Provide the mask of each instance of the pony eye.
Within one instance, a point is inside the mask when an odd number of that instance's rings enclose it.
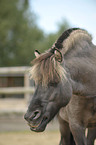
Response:
[[[57,82],[51,82],[50,81],[49,86],[56,87],[57,86]]]

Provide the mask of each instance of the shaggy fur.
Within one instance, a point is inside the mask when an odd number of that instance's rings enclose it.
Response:
[[[67,30],[63,33],[62,34],[55,43],[55,47],[59,49],[62,49],[63,47],[62,42],[63,44],[63,41],[69,37],[72,32],[76,30],[80,30],[80,28],[72,28]]]
[[[92,42],[92,37],[84,30],[75,28],[65,31],[54,44],[51,49],[50,49],[45,53],[39,55],[35,53],[37,58],[33,61],[33,66],[31,70],[31,77],[36,81],[34,82],[40,83],[36,88],[35,92],[28,108],[25,118],[31,125],[31,130],[33,131],[40,132],[45,130],[47,124],[52,120],[55,115],[59,112],[60,121],[60,126],[61,138],[60,145],[67,145],[74,144],[73,139],[74,138],[76,145],[87,145],[87,140],[89,145],[94,145],[94,140],[96,136],[96,130],[90,137],[90,133],[86,139],[85,135],[85,131],[86,127],[96,127],[96,46]],[[42,85],[48,85],[48,87],[42,87]],[[60,81],[64,78],[67,78],[67,80]],[[34,123],[36,127],[39,122],[39,126],[34,128]],[[53,83],[52,85],[48,83]],[[59,62],[63,62],[62,64]],[[58,85],[55,84],[58,83]]]
[[[64,79],[66,79],[66,72],[62,66],[61,66],[59,62],[55,60],[54,54],[51,53],[51,52],[47,52],[43,54],[42,55],[34,60],[33,60],[32,64],[33,64],[32,68],[30,70],[31,77],[35,82],[36,84],[40,84],[40,82],[43,86],[47,86],[50,83],[54,83],[54,84],[59,82],[60,81]]]
[[[82,42],[87,41],[85,42],[91,43],[92,39],[91,35],[90,34],[89,35],[87,31],[80,29],[78,30],[76,30],[72,31],[72,32],[69,37],[65,40],[64,40],[62,44],[64,49],[62,49],[63,54],[68,53],[66,52],[71,50],[69,49],[75,48],[75,45],[80,43],[82,40]],[[84,48],[84,46],[81,47]]]
[[[78,41],[83,40],[87,40],[85,41],[91,42],[92,39],[90,35],[85,30],[77,28],[72,28],[74,29],[69,29],[62,34],[59,38],[53,45],[51,49],[50,49],[46,52],[40,55],[41,56],[37,58],[32,61],[33,66],[32,66],[30,70],[31,78],[36,82],[34,83],[40,84],[41,82],[43,86],[45,86],[49,84],[50,83],[57,83],[64,79],[66,79],[66,72],[64,68],[58,61],[57,62],[54,55],[54,51],[57,49],[62,52],[63,56],[64,55],[72,49],[77,42],[78,44]]]

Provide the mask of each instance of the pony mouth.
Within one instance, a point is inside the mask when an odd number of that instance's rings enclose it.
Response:
[[[35,130],[35,129],[39,127],[42,121],[42,120],[37,124],[28,123],[29,127]]]
[[[41,132],[44,131],[48,122],[49,118],[44,116],[45,117],[41,117],[43,118],[37,123],[31,123],[33,122],[29,123],[28,122],[29,128],[30,126],[31,131]]]

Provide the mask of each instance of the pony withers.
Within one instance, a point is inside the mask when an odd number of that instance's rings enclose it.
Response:
[[[83,128],[86,127],[94,127],[96,124],[96,112],[94,100],[95,100],[96,90],[96,80],[95,82],[96,76],[96,46],[93,45],[91,36],[85,30],[77,28],[73,28],[66,31],[65,31],[53,45],[49,50],[42,54],[40,54],[37,50],[35,53],[36,57],[37,58],[32,61],[33,65],[31,69],[30,70],[31,78],[35,81],[36,87],[36,89],[33,97],[28,108],[28,110],[26,114],[25,115],[25,119],[27,120],[31,130],[38,132],[44,131],[47,125],[60,110],[59,116],[64,120],[64,115],[65,117],[65,121],[68,122],[73,136],[75,140],[76,144],[80,145],[82,144],[86,145],[86,140],[84,134],[85,133],[78,134],[78,130],[81,129],[84,133]],[[70,111],[67,114],[66,111],[62,111],[63,107],[64,107],[68,104],[71,104],[68,102],[72,99],[71,108],[75,108],[75,102],[78,102],[78,100],[82,99],[82,97],[90,104],[88,100],[90,98],[92,98],[92,105],[89,105],[89,110],[87,107],[87,112],[89,112],[89,114],[86,121],[84,119],[84,115],[83,117],[81,112],[79,115],[79,110],[76,110],[75,114],[77,115],[76,118],[82,118],[80,124],[77,120],[71,119],[69,121]],[[76,104],[80,105],[79,109],[83,108],[85,112],[86,108],[86,107],[84,103],[79,104],[79,103]],[[72,96],[78,96],[77,98],[71,99],[74,97]],[[63,141],[62,144],[64,144]]]

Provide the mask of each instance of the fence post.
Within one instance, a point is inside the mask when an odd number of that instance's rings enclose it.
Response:
[[[24,85],[25,89],[29,88],[30,86],[29,74],[27,73],[25,73],[24,76]],[[26,99],[27,103],[30,97],[30,93],[26,92],[24,95],[25,101]]]

